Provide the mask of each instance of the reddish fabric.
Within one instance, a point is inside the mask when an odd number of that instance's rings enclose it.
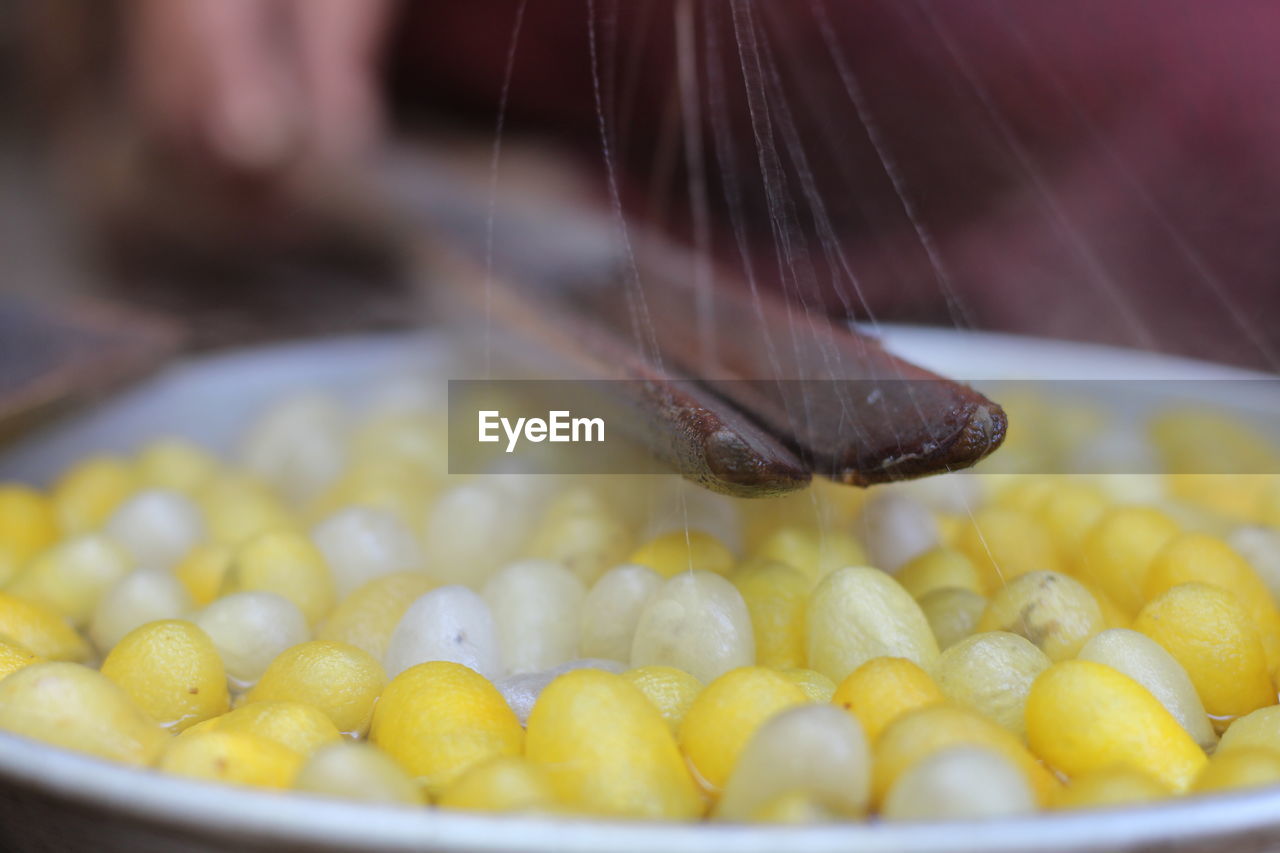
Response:
[[[832,310],[846,310],[853,286],[828,260],[784,130],[789,117],[846,256],[871,307],[881,318],[973,323],[984,327],[1135,344],[1248,363],[1263,364],[1280,341],[1273,322],[1280,302],[1280,67],[1274,48],[1280,29],[1280,4],[1261,0],[1127,0],[920,2],[905,0],[771,0],[767,2],[693,1],[702,111],[709,114],[709,92],[723,99],[729,125],[703,128],[720,251],[734,260],[722,167],[711,148],[717,132],[732,151],[752,230],[753,264],[761,274],[794,288],[777,260],[735,29],[756,34],[764,66],[779,78],[764,98],[795,214]],[[675,72],[675,1],[596,0],[591,18],[586,0],[529,0],[519,41],[510,92],[510,126],[560,136],[580,146],[586,161],[601,164],[588,31],[593,24],[607,124],[624,172],[629,207],[684,234],[689,226]],[[395,53],[395,76],[416,103],[493,123],[517,1],[434,0],[407,4]],[[823,16],[891,154],[962,307],[953,305],[854,108],[822,31]],[[709,66],[723,78],[708,87]]]

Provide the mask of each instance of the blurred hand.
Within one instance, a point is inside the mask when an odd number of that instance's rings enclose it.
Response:
[[[149,142],[191,163],[269,179],[295,167],[339,161],[356,156],[378,136],[382,116],[375,76],[378,54],[391,0],[128,0],[127,17],[132,92]]]

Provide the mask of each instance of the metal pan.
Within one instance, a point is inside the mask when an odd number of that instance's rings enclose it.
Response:
[[[440,811],[363,806],[284,793],[267,793],[194,782],[112,764],[0,734],[0,850],[187,851],[224,850],[269,851],[570,851],[690,853],[940,851],[1256,851],[1280,849],[1280,790],[1175,801],[1151,807],[963,824],[900,824],[856,823],[798,827],[622,822],[546,817],[486,817]],[[356,400],[371,378],[406,368],[444,364],[449,356],[439,341],[428,336],[383,336],[294,344],[182,362],[87,413],[18,442],[0,460],[0,477],[47,482],[59,468],[96,450],[127,451],[158,433],[180,433],[222,449],[262,405],[291,391],[319,387]],[[941,330],[891,328],[884,333],[889,349],[922,365],[965,378],[1069,378],[1228,379],[1254,375],[1228,368],[1107,348]]]

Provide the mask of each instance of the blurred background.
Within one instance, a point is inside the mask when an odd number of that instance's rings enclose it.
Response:
[[[1081,0],[1077,3],[685,0],[113,0],[5,0],[0,25],[2,291],[46,300],[91,295],[177,317],[199,347],[288,335],[396,327],[427,321],[419,290],[460,285],[413,267],[388,233],[378,174],[389,149],[408,150],[477,175],[478,197],[561,195],[637,228],[659,228],[744,281],[858,322],[927,323],[1112,343],[1274,369],[1280,336],[1280,63],[1274,51],[1280,7],[1265,0]]]

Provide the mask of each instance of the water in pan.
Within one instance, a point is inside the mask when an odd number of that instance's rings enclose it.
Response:
[[[129,452],[153,430],[173,431],[206,430],[205,438],[229,448],[228,439],[263,402],[278,398],[282,392],[311,386],[331,389],[350,399],[377,397],[383,410],[403,411],[432,405],[430,397],[398,380],[383,387],[385,393],[369,394],[370,377],[391,371],[427,351],[411,342],[367,339],[292,347],[233,356],[191,365],[148,387],[140,388],[133,397],[119,400],[89,418],[38,438],[4,463],[6,474],[19,472],[43,482],[64,463],[81,457],[92,447]],[[751,544],[752,526],[742,527],[742,512],[751,517],[751,508],[716,498],[705,503],[694,494],[679,488],[641,503],[640,512],[647,520],[644,538],[675,532],[674,544],[683,542],[690,529],[709,530],[733,551],[765,548],[776,554],[790,554],[787,535],[770,542]],[[931,351],[942,357],[954,359],[957,346],[974,350],[973,361],[984,348],[1019,347],[1021,365],[1030,370],[1034,365],[1040,345],[1050,350],[1043,366],[1050,369],[1061,366],[1060,356],[1066,352],[1078,365],[1090,358],[1100,358],[1109,369],[1126,362],[1123,353],[1068,347],[1064,350],[1049,345],[976,337],[952,337],[950,353],[946,345],[949,336],[940,333],[890,329],[890,341],[896,338],[906,354],[929,359]],[[893,837],[882,835],[889,828],[872,824],[800,831],[788,838],[816,849],[853,843],[851,832],[858,833],[858,843],[904,843],[924,850],[954,847],[954,838],[935,836],[923,828],[895,827]],[[497,843],[493,824],[483,831],[466,818],[447,817],[442,813],[431,818],[436,823],[422,824],[419,819],[405,816],[387,822],[384,843],[394,846],[427,831],[459,832],[456,842],[481,849],[485,843]],[[945,488],[946,480],[937,484],[923,483],[900,492],[911,501],[962,515],[975,496],[967,487]],[[798,502],[772,503],[767,507],[769,516],[805,517],[843,519],[846,511],[839,494],[811,495]],[[888,558],[884,545],[898,543],[902,537],[892,533],[893,525],[883,525],[866,515],[867,530],[856,526],[856,534],[876,562],[896,564],[912,555]],[[1234,812],[1215,805],[1216,829],[1240,828],[1265,817],[1248,809],[1251,800],[1232,801]],[[83,764],[69,758],[67,783],[59,796],[86,797],[86,789],[95,790],[97,775],[83,772]],[[1026,840],[1017,834],[1019,823],[991,824],[981,833],[985,850],[1005,844],[1016,847]],[[17,770],[23,754],[22,748],[9,741],[6,756],[13,759],[20,779],[34,773],[40,785],[60,787],[58,771],[47,761],[37,773],[28,762],[26,771]],[[759,835],[744,836],[730,830],[713,830],[715,838],[738,850],[775,841],[774,830],[758,829]],[[169,813],[169,821],[203,823],[210,815],[205,805],[222,802],[223,793],[201,799],[204,804]],[[334,550],[332,541],[324,544],[330,559],[343,561],[344,571],[363,572],[362,565],[377,573],[391,566],[350,560],[355,551]],[[1122,830],[1147,838],[1173,824],[1167,821],[1153,825],[1138,813],[1122,813],[1131,819]],[[1175,375],[1207,377],[1236,375],[1215,367],[1165,362]],[[140,808],[153,817],[153,809],[170,809],[171,803],[160,804],[147,786],[135,805],[116,804],[124,815]],[[667,551],[650,549],[648,556],[636,556],[668,570],[667,560],[693,560],[679,549],[670,553],[671,538],[667,536]],[[297,828],[286,818],[287,808],[266,819],[272,833],[281,832],[296,836]],[[1196,802],[1188,801],[1180,814],[1191,832],[1204,818]],[[598,563],[570,562],[571,573],[584,572],[583,579],[606,567]],[[635,836],[635,845],[681,843],[676,836],[662,837]],[[1132,369],[1150,376],[1154,363],[1135,355]],[[719,558],[700,544],[697,558],[711,568]],[[118,787],[113,770],[92,764],[103,776],[103,783]],[[493,597],[491,607],[511,596],[483,587],[483,599]],[[212,411],[227,419],[220,429],[207,416]],[[239,808],[239,794],[228,792],[228,807]],[[529,491],[510,479],[508,485],[520,494]],[[538,650],[526,640],[521,653],[533,653]],[[893,543],[878,543],[882,527]],[[184,786],[167,784],[163,788],[180,794]],[[687,650],[702,641],[689,634]],[[1090,821],[1088,833],[1101,832],[1096,821]],[[267,475],[271,476],[298,470],[287,467]],[[457,579],[479,584],[481,579],[468,577]],[[668,597],[679,601],[679,592],[673,589]],[[91,794],[91,799],[102,803],[100,792]],[[506,528],[511,529],[514,518],[508,514]],[[527,484],[537,492],[536,477]],[[525,846],[536,849],[532,835]],[[554,665],[554,660],[539,661],[538,665]],[[500,649],[504,641],[499,636],[494,643]],[[504,589],[517,590],[504,579]],[[491,533],[487,544],[498,546]],[[591,845],[600,841],[600,836],[591,836]],[[284,422],[276,417],[274,431]],[[568,586],[580,583],[567,578]],[[314,425],[323,432],[323,422]],[[292,442],[301,447],[309,442]],[[130,790],[143,790],[132,784]],[[1089,835],[1095,842],[1101,836]],[[1202,498],[1214,500],[1208,493]]]

